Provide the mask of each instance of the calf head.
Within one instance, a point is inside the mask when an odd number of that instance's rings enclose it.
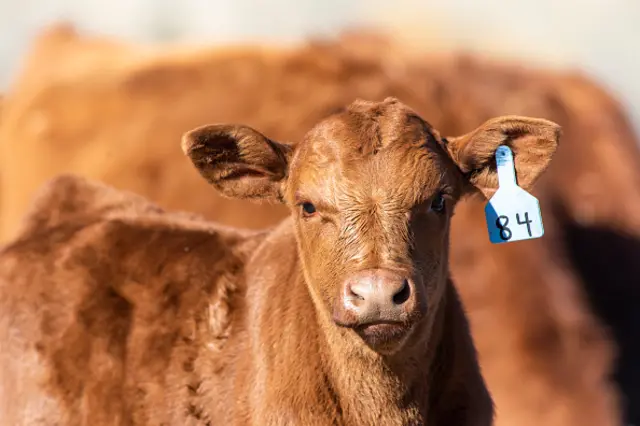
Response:
[[[188,132],[183,138],[183,149],[203,176],[224,195],[231,197],[274,200],[285,203],[291,208],[301,262],[309,290],[318,310],[340,327],[350,328],[374,350],[385,354],[399,350],[415,330],[421,329],[442,299],[448,276],[448,235],[454,205],[463,195],[474,192],[490,196],[498,187],[494,153],[501,144],[509,145],[514,152],[517,178],[522,187],[529,188],[548,164],[558,144],[559,126],[547,120],[513,116],[499,117],[462,136],[444,138],[413,111],[393,97],[380,102],[357,101],[319,123],[294,147],[274,141],[245,125],[207,125]]]

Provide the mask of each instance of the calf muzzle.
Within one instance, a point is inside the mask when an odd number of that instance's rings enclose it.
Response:
[[[380,332],[385,330],[398,332],[410,322],[415,313],[417,307],[415,286],[413,280],[401,273],[385,269],[368,269],[350,275],[344,282],[341,289],[341,293],[334,308],[333,319],[340,326],[358,329],[368,329]]]

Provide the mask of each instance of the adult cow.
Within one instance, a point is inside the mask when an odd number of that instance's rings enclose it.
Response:
[[[413,111],[392,97],[380,102],[357,101],[316,125],[296,148],[273,141],[245,125],[207,125],[186,133],[182,147],[201,174],[225,196],[279,200],[291,207],[291,217],[269,231],[241,231],[212,224],[186,214],[164,212],[142,198],[73,177],[60,177],[48,185],[35,202],[20,234],[0,255],[2,375],[0,379],[0,424],[105,424],[408,425],[491,425],[493,414],[492,402],[481,375],[463,309],[448,274],[448,234],[454,203],[466,193],[493,194],[497,184],[494,155],[497,146],[508,143],[515,154],[519,184],[529,188],[548,164],[557,146],[559,126],[546,120],[511,116],[491,120],[466,136],[444,139]]]

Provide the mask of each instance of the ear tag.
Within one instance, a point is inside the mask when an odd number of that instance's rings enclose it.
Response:
[[[543,236],[544,232],[541,213],[538,200],[532,195],[517,185],[513,153],[507,145],[501,145],[496,151],[496,160],[499,183],[499,188],[486,205],[485,212],[490,241],[494,244],[539,238]]]

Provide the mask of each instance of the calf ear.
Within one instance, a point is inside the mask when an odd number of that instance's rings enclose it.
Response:
[[[518,185],[526,190],[530,189],[537,179],[546,168],[555,152],[558,145],[561,132],[560,126],[548,120],[516,116],[504,116],[489,120],[475,130],[460,137],[446,138],[446,146],[451,157],[466,177],[471,191],[480,190],[488,199],[494,194],[498,187],[498,177],[496,168],[495,153],[499,145],[507,145],[513,151]]]
[[[251,199],[282,200],[282,187],[287,175],[288,162],[292,151],[292,147],[272,141],[257,131],[247,126],[239,125],[205,125],[185,133],[182,138],[182,150],[191,160],[201,175],[221,193],[228,197]]]

